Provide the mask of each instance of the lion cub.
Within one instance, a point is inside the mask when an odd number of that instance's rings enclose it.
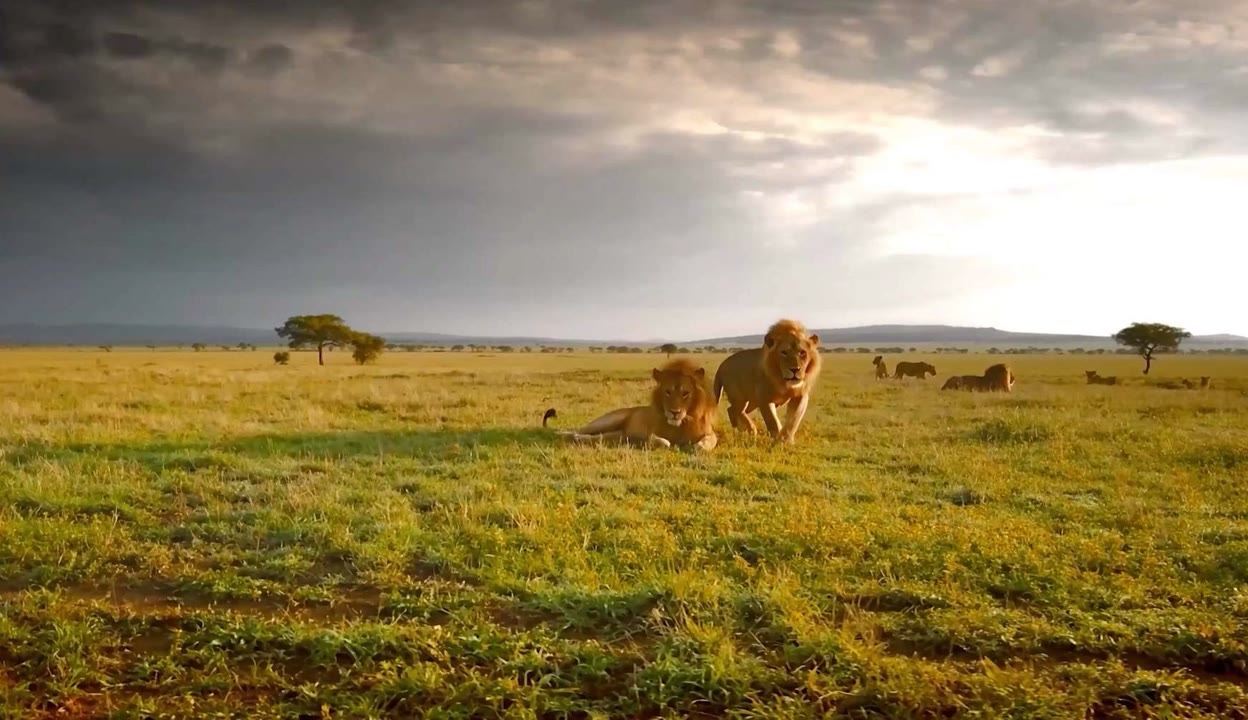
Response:
[[[771,326],[765,335],[762,347],[738,351],[724,360],[717,370],[714,382],[714,401],[716,405],[726,392],[729,402],[729,417],[734,428],[752,433],[757,429],[747,413],[758,409],[770,435],[776,441],[792,443],[807,410],[810,398],[821,367],[817,335],[809,335],[802,324],[793,320],[780,320]],[[777,413],[777,407],[788,404],[786,421],[782,429]]]

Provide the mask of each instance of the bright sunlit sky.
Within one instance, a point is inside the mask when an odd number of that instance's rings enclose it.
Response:
[[[1244,224],[1248,175],[1248,4],[1239,0],[1003,2],[992,0],[552,0],[366,1],[349,11],[322,0],[160,2],[156,0],[30,1],[0,6],[0,322],[125,322],[274,326],[291,313],[334,312],[367,329],[600,338],[700,338],[758,332],[778,316],[795,316],[816,328],[885,323],[941,323],[1106,335],[1133,321],[1167,322],[1200,333],[1248,333],[1241,281],[1248,263]]]

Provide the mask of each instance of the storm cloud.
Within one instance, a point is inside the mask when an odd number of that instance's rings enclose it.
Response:
[[[0,10],[0,321],[123,321],[268,326],[295,312],[335,312],[371,329],[526,333],[586,337],[703,337],[753,331],[784,313],[821,326],[881,322],[949,322],[1105,333],[1146,313],[1202,331],[1248,331],[1241,318],[1205,313],[1236,279],[1219,266],[1141,298],[1138,279],[1173,271],[1169,253],[1240,252],[1231,224],[1248,177],[1248,6],[1233,0],[1025,3],[978,0],[890,1],[560,0],[336,3],[309,1],[160,3],[153,0],[62,0]],[[1036,295],[1057,289],[1064,299],[1037,309]]]

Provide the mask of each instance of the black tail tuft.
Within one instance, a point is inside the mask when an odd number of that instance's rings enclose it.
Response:
[[[547,423],[549,419],[553,418],[557,418],[557,411],[553,408],[548,408],[543,415],[542,424],[543,427],[547,427]]]

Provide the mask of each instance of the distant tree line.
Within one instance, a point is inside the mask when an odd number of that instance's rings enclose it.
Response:
[[[316,350],[319,364],[324,365],[324,353],[339,348],[350,348],[354,360],[360,364],[374,362],[385,350],[400,351],[531,353],[574,353],[575,347],[556,346],[456,344],[452,346],[392,343],[378,336],[355,330],[335,314],[293,316],[275,330],[291,350]],[[1025,355],[1063,354],[1078,355],[1139,355],[1145,360],[1144,373],[1148,374],[1154,357],[1169,354],[1248,355],[1247,347],[1231,347],[1181,350],[1179,345],[1192,334],[1181,328],[1155,323],[1135,323],[1110,337],[1122,347],[1116,348],[1071,348],[1030,346],[1005,348],[991,347],[985,350],[986,354]],[[669,355],[731,352],[742,348],[707,345],[692,348],[669,343],[650,348],[624,345],[590,346],[584,349],[591,353],[629,354],[658,353]],[[904,348],[900,346],[873,347],[823,346],[820,351],[833,354],[890,355],[920,352],[916,347]],[[942,345],[926,351],[935,354],[968,354],[972,349]],[[221,351],[257,351],[258,345],[240,341],[235,346],[219,345]],[[284,365],[290,362],[290,352],[280,351],[273,355],[275,363]],[[192,351],[201,352],[209,347],[204,341],[190,344]],[[112,352],[114,345],[97,345],[99,351]],[[159,346],[148,344],[146,348],[155,352]]]
[[[551,354],[576,352],[576,348],[549,346],[495,346],[458,344],[450,346],[427,344],[384,343],[384,350],[396,352],[511,352]],[[991,347],[979,351],[994,355],[1042,355],[1046,354],[1093,355],[1134,355],[1140,352],[1132,347],[1108,348],[1026,347]],[[664,346],[646,349],[629,346],[589,346],[581,349],[591,353],[620,353],[625,354],[644,353],[684,354],[725,353],[743,349],[739,347],[719,347],[710,345],[693,348],[672,345],[670,352]],[[916,347],[856,347],[834,346],[819,348],[823,353],[894,355],[920,352]],[[1157,347],[1152,354],[1215,355],[1248,356],[1248,347],[1232,347],[1189,349]],[[259,345],[241,342],[233,346],[217,345],[221,351],[258,351]],[[968,348],[938,347],[927,351],[934,354],[967,354],[974,351]],[[188,345],[195,353],[207,350],[210,346],[202,341]],[[113,344],[96,345],[99,351],[107,353],[117,349]],[[28,347],[27,343],[4,344],[3,347]],[[157,350],[160,346],[150,344],[142,346],[149,350]],[[301,346],[296,350],[311,350],[311,346]],[[177,344],[177,349],[185,349],[186,344]],[[332,347],[326,346],[325,351],[332,352]]]

